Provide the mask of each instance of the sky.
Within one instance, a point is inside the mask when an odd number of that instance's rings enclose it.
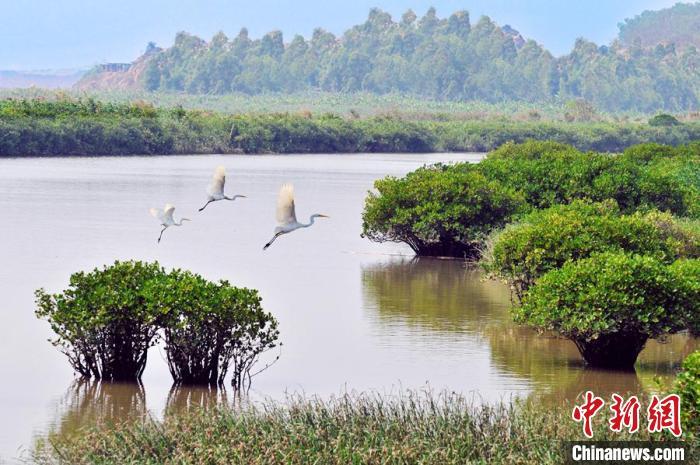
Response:
[[[458,10],[468,10],[474,23],[482,15],[488,15],[500,25],[508,24],[520,31],[525,37],[536,40],[557,56],[568,52],[577,38],[582,37],[604,45],[615,39],[618,23],[647,9],[658,9],[672,6],[677,0],[361,0],[342,1],[318,0],[6,0],[0,0],[0,69],[16,70],[79,69],[106,62],[130,62],[143,52],[147,43],[152,40],[161,46],[171,45],[177,31],[188,31],[208,40],[220,29],[232,38],[244,26],[254,38],[272,30],[282,30],[287,40],[297,33],[309,38],[315,27],[322,27],[337,34],[354,25],[364,21],[370,8],[378,7],[392,14],[395,19],[410,7],[421,17],[430,6],[436,7],[439,17],[445,17]]]

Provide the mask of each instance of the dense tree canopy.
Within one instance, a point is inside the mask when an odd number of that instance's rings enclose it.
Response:
[[[672,7],[656,11],[646,11],[619,24],[620,31],[619,36],[622,43],[627,46],[637,45],[647,47],[654,47],[660,44],[673,44],[677,47],[698,46],[700,42],[700,3],[678,3]]]
[[[178,33],[172,46],[163,50],[151,45],[144,57],[146,64],[141,75],[141,85],[149,90],[223,94],[233,92],[253,94],[268,92],[293,92],[314,89],[337,92],[405,93],[434,99],[533,102],[583,99],[604,110],[696,110],[700,96],[700,81],[697,74],[700,56],[694,47],[675,48],[672,44],[644,48],[637,42],[627,47],[618,41],[603,47],[580,39],[570,54],[557,59],[535,41],[525,39],[510,26],[500,27],[486,16],[473,23],[465,10],[440,19],[432,8],[420,19],[410,9],[397,22],[385,11],[372,9],[366,22],[351,28],[339,37],[318,28],[309,39],[297,35],[287,42],[280,31],[273,31],[258,39],[252,39],[245,28],[232,40],[220,31],[209,42],[185,32]],[[622,28],[623,36],[629,33],[631,25]]]

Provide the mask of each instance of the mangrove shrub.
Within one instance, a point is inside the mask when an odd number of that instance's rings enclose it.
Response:
[[[363,235],[378,242],[390,241],[407,243],[418,255],[439,256],[457,256],[471,258],[477,257],[484,240],[493,229],[502,227],[517,213],[523,210],[525,205],[522,196],[513,189],[487,178],[467,163],[450,166],[437,166],[420,168],[403,178],[388,177],[375,182],[376,193],[370,192],[367,198],[363,215]]]
[[[683,260],[670,266],[651,256],[632,255],[620,252],[607,252],[565,264],[562,268],[546,273],[526,295],[522,306],[514,309],[516,322],[527,324],[540,330],[554,331],[574,341],[585,361],[594,366],[616,368],[632,368],[638,355],[648,339],[655,339],[694,327],[697,323],[700,304],[698,298],[699,260]]]
[[[692,437],[697,435],[700,440],[700,350],[689,355],[683,363],[682,369],[676,378],[675,391],[681,398],[681,411],[683,430]]]
[[[87,272],[74,273],[70,278],[69,287],[61,293],[50,294],[42,289],[36,291],[37,317],[48,321],[57,337],[51,342],[67,356],[73,368],[82,376],[113,381],[135,381],[140,379],[146,364],[148,349],[155,343],[158,330],[158,309],[147,305],[144,289],[148,281],[164,276],[164,270],[156,263],[149,264],[136,261],[121,262],[117,261],[113,265]]]
[[[148,306],[163,316],[160,322],[163,329],[168,366],[176,384],[198,384],[221,385],[231,366],[233,370],[232,384],[237,391],[250,386],[253,368],[262,353],[277,346],[278,335],[277,322],[269,313],[264,312],[261,306],[261,299],[255,290],[233,287],[228,281],[211,282],[191,272],[176,270],[159,280],[152,281],[147,287]]]
[[[656,211],[638,212],[628,215],[622,214],[613,200],[599,203],[577,200],[568,205],[559,205],[543,210],[538,210],[526,216],[518,223],[508,226],[492,236],[487,253],[483,257],[483,265],[489,273],[508,282],[518,300],[522,299],[525,292],[546,272],[559,268],[569,261],[585,258],[597,252],[620,251],[651,255],[668,264],[681,257],[700,258],[700,231],[697,230],[699,223],[678,219],[669,214]]]

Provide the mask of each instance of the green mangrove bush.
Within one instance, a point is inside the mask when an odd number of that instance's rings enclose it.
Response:
[[[257,373],[252,371],[263,353],[278,346],[277,322],[272,315],[263,311],[260,298],[255,290],[234,287],[227,281],[211,282],[191,272],[178,270],[167,273],[159,264],[134,261],[118,262],[88,273],[80,272],[71,275],[69,288],[58,294],[50,294],[42,289],[36,291],[37,305],[36,316],[48,321],[57,337],[52,341],[67,356],[74,370],[83,377],[115,381],[138,381],[145,369],[148,349],[164,338],[168,365],[176,385],[187,384],[221,385],[232,366],[232,385],[237,392],[249,389],[252,379]]]
[[[535,208],[546,208],[553,205],[569,203],[577,199],[589,199],[595,201],[614,199],[624,212],[631,212],[641,208],[655,208],[682,216],[698,214],[697,204],[700,200],[700,156],[687,154],[681,150],[655,144],[648,144],[632,147],[620,156],[597,152],[584,153],[568,145],[552,142],[529,141],[521,144],[508,143],[490,153],[479,165],[479,169],[490,179],[495,179],[522,191],[529,205]]]
[[[521,306],[513,310],[516,322],[525,324],[540,330],[553,331],[573,341],[586,362],[593,366],[615,368],[631,369],[648,339],[656,339],[688,329],[697,329],[700,301],[697,297],[700,278],[700,262],[696,260],[681,260],[669,266],[655,257],[616,252],[607,252],[569,263],[544,275],[527,293]]]
[[[113,381],[139,381],[146,364],[148,349],[156,343],[158,328],[159,312],[147,304],[144,289],[148,281],[164,277],[165,271],[156,263],[151,264],[135,261],[121,262],[117,261],[113,265],[87,272],[74,273],[70,278],[69,287],[60,293],[50,294],[42,289],[36,290],[37,317],[48,321],[57,337],[51,341],[67,356],[74,370],[82,376]]]
[[[675,149],[655,144],[634,147],[623,154],[584,153],[561,143],[529,141],[521,144],[509,143],[492,152],[479,165],[461,164],[420,169],[400,179],[389,177],[375,183],[375,190],[367,196],[363,218],[364,235],[379,242],[387,240],[405,242],[419,255],[477,256],[485,237],[504,224],[517,218],[522,213],[583,200],[596,202],[613,201],[623,213],[654,209],[679,216],[700,217],[700,150],[693,144]],[[488,196],[473,187],[490,185]]]
[[[568,262],[588,257],[595,253],[611,251],[622,251],[653,256],[666,263],[672,262],[679,258],[700,258],[700,223],[679,219],[669,214],[656,211],[638,212],[624,216],[613,199],[600,203],[577,200],[567,205],[556,205],[544,210],[538,210],[527,215],[519,222],[494,233],[489,241],[489,246],[482,259],[482,263],[487,272],[493,276],[508,282],[517,300],[521,301],[525,293],[545,273],[559,268]]]
[[[688,356],[683,363],[681,372],[678,374],[675,385],[675,391],[681,398],[681,413],[683,428],[684,432],[692,437],[700,439],[700,351],[696,351]]]
[[[523,197],[514,189],[488,179],[468,163],[449,166],[441,165],[421,168],[402,178],[388,177],[375,182],[376,193],[371,191],[366,200],[363,216],[363,235],[374,241],[381,242],[389,241],[407,243],[418,255],[439,256],[456,256],[470,258],[478,257],[482,243],[492,229],[502,227],[515,215],[525,208]]]
[[[163,329],[168,366],[176,384],[197,384],[222,385],[230,367],[232,367],[232,384],[237,391],[249,389],[255,366],[261,354],[277,346],[279,333],[276,321],[272,315],[263,311],[260,298],[256,290],[233,287],[228,281],[210,282],[200,276],[187,271],[175,270],[162,279],[152,281],[146,287],[147,305],[156,313],[161,314],[160,325]]]

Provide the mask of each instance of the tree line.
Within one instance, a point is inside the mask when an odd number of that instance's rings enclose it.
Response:
[[[500,27],[486,16],[472,24],[468,12],[460,11],[441,19],[432,7],[422,18],[409,9],[397,22],[385,11],[373,8],[364,23],[351,28],[339,37],[318,27],[309,40],[297,34],[287,43],[280,31],[273,31],[258,39],[252,39],[245,28],[232,40],[220,31],[209,42],[185,32],[177,33],[173,46],[162,50],[151,43],[144,57],[147,63],[141,75],[141,84],[145,89],[200,94],[295,92],[309,90],[344,92],[400,93],[440,100],[453,100],[542,102],[560,100],[583,99],[605,111],[695,111],[700,98],[700,79],[697,72],[700,56],[693,45],[677,49],[672,43],[645,48],[638,40],[628,44],[618,40],[604,47],[579,38],[570,54],[557,58],[533,40],[526,40],[510,26]]]

